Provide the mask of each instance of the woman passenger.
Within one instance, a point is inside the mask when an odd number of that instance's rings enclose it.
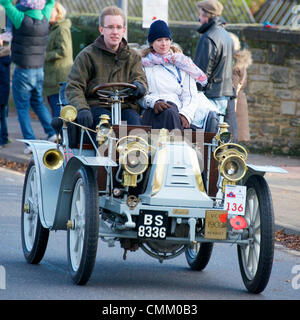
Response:
[[[196,111],[199,106],[199,95],[197,91],[196,80],[204,87],[207,83],[207,77],[192,61],[189,57],[185,56],[182,51],[172,44],[172,35],[166,23],[161,20],[156,20],[151,24],[148,35],[149,48],[142,51],[142,62],[149,87],[149,93],[138,101],[142,107],[146,109],[143,115],[142,124],[151,126],[155,129],[165,128],[171,130],[176,128],[180,129],[189,128],[196,129],[193,125],[193,121]]]

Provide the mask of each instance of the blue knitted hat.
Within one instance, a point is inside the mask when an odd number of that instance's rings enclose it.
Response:
[[[156,39],[163,38],[168,38],[172,40],[172,35],[168,26],[163,20],[155,20],[151,25],[148,34],[148,41],[149,43],[153,43]]]

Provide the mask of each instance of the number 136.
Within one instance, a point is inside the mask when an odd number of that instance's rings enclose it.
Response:
[[[242,204],[238,205],[236,204],[238,203],[229,203],[228,201],[227,205],[227,209],[225,210],[230,211],[237,212],[235,211],[242,212],[243,212],[244,209]]]

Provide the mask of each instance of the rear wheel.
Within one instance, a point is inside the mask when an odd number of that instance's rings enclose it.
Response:
[[[21,216],[21,230],[22,246],[24,255],[27,262],[33,264],[37,264],[42,260],[47,246],[49,234],[49,229],[44,228],[40,222],[39,213],[38,179],[35,164],[33,160],[31,160],[28,165],[25,177],[23,190]]]
[[[246,219],[249,231],[249,238],[253,240],[247,245],[237,245],[240,270],[244,283],[249,292],[254,293],[259,293],[263,291],[268,283],[272,268],[274,251],[274,218],[272,200],[268,185],[263,177],[259,176],[251,176],[246,184],[247,188],[245,219]]]
[[[67,237],[68,255],[68,263],[72,279],[75,284],[82,285],[88,281],[92,273],[94,267],[96,256],[98,242],[99,224],[99,212],[97,186],[95,175],[91,168],[87,167],[81,167],[74,176],[72,191],[73,190],[70,213],[70,224]]]
[[[210,259],[212,253],[213,247],[213,243],[196,243],[193,247],[189,248],[187,248],[185,252],[186,258],[187,261],[192,270],[200,271],[204,269],[207,265]]]

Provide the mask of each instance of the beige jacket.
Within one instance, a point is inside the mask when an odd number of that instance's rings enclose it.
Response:
[[[245,49],[234,54],[233,80],[233,85],[237,91],[236,108],[236,112],[238,127],[238,141],[249,141],[250,139],[249,121],[248,116],[248,111],[247,98],[244,90],[247,84],[247,69],[252,63],[251,52]]]

